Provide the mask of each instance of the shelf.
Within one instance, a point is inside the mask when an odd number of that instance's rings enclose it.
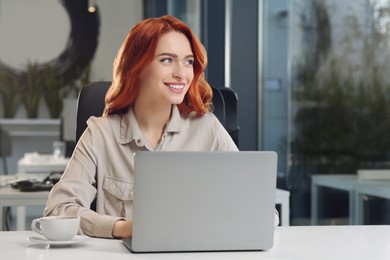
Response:
[[[9,132],[11,137],[57,137],[60,135],[60,131],[61,119],[0,119],[0,127]]]

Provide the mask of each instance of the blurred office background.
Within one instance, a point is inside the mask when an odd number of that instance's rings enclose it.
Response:
[[[278,188],[290,190],[290,217],[292,225],[310,225],[311,176],[317,174],[356,174],[358,169],[389,169],[390,127],[390,82],[387,76],[390,70],[390,0],[190,0],[62,0],[0,0],[0,73],[0,103],[0,126],[9,132],[13,152],[5,153],[8,174],[16,173],[18,160],[27,152],[51,153],[53,141],[60,139],[72,140],[75,107],[72,102],[83,84],[90,81],[111,80],[112,64],[118,49],[130,29],[143,18],[171,14],[187,22],[199,36],[208,51],[209,63],[206,74],[210,84],[216,87],[230,87],[238,93],[239,146],[240,150],[275,150],[278,154]],[[348,224],[348,192],[334,189],[323,189],[321,224]],[[9,75],[33,75],[40,68],[53,85],[58,85],[61,90],[56,96],[65,101],[62,108],[53,108],[44,96],[48,89],[36,87],[32,84],[18,91]],[[365,195],[365,224],[390,224],[389,200]],[[54,76],[61,68],[55,71],[45,70],[45,65],[57,65],[62,61],[71,68],[67,78],[60,80]],[[73,49],[72,42],[90,54],[78,61],[68,52],[63,56],[64,50]],[[29,93],[41,93],[36,99],[36,113],[31,115],[28,102],[22,96]],[[96,7],[91,17],[79,16],[79,8]],[[69,39],[71,32],[80,33],[79,37]],[[91,43],[83,47],[83,42]],[[2,166],[0,173],[5,174]]]

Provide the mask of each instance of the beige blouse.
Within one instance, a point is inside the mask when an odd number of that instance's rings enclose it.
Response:
[[[80,233],[91,236],[102,237],[112,237],[112,229],[115,222],[120,219],[132,219],[134,154],[138,151],[152,150],[140,130],[131,107],[126,114],[101,117],[91,117],[88,121],[88,127],[81,137],[76,147],[68,165],[61,179],[52,189],[44,212],[44,216],[53,215],[80,215]],[[161,140],[156,150],[163,151],[239,151],[228,133],[218,120],[215,115],[211,113],[198,117],[191,116],[185,117],[180,115],[177,107],[173,106],[171,118],[167,125]],[[96,197],[96,212],[90,209],[90,204]]]

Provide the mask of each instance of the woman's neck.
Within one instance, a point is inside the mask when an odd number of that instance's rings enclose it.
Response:
[[[153,149],[155,149],[160,141],[164,131],[166,125],[169,120],[171,115],[172,105],[153,105],[140,102],[135,102],[134,107],[134,112],[136,119],[141,131]]]

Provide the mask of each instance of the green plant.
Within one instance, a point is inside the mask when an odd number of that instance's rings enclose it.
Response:
[[[52,118],[59,118],[61,114],[63,106],[63,98],[67,95],[67,90],[64,86],[64,81],[61,77],[57,77],[52,69],[48,66],[46,66],[44,72],[42,86],[42,93],[45,101],[48,107],[50,116]]]
[[[29,118],[37,118],[38,114],[39,103],[42,91],[43,79],[43,74],[39,73],[39,69],[37,63],[28,62],[27,67],[26,78],[21,80],[21,90],[20,94],[21,96],[21,100],[26,110],[27,116]]]
[[[20,85],[17,76],[4,70],[0,72],[0,96],[2,97],[3,111],[3,118],[13,118],[21,104],[20,97]]]
[[[47,66],[44,71],[43,80],[43,96],[46,103],[48,107],[51,118],[59,118],[61,115],[63,107],[63,100],[64,98],[72,95],[76,97],[81,87],[89,83],[90,81],[90,66],[86,66],[88,67],[82,71],[76,68],[78,78],[66,84],[64,79],[55,75],[53,69]]]
[[[85,69],[75,68],[75,75],[72,76],[72,80],[65,80],[63,76],[56,73],[55,69],[47,65],[43,69],[38,63],[32,62],[28,62],[26,68],[26,72],[18,74],[12,71],[5,69],[0,70],[0,95],[2,99],[3,109],[5,118],[13,118],[18,108],[22,105],[25,109],[28,118],[37,118],[41,97],[43,97],[48,109],[51,118],[60,118],[63,107],[63,99],[70,96],[72,97],[77,96],[81,88],[90,82],[90,64]]]

